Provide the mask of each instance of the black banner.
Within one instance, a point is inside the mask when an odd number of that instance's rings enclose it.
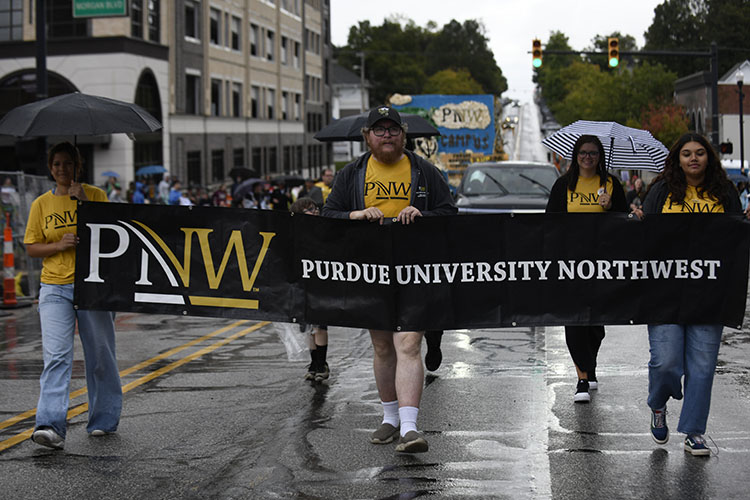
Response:
[[[259,210],[96,203],[82,203],[78,210],[78,232],[81,242],[77,250],[75,300],[79,308],[242,318],[394,330],[441,329],[545,325],[662,323],[742,325],[746,301],[750,224],[739,216],[704,214],[651,215],[641,221],[622,214],[505,214],[418,218],[414,225],[379,224]]]

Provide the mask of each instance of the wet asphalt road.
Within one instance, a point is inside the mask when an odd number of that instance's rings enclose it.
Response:
[[[645,326],[609,327],[600,356],[600,388],[589,405],[574,405],[572,399],[576,377],[559,327],[446,332],[443,343],[444,361],[439,371],[426,375],[419,425],[430,443],[430,451],[416,456],[395,454],[394,445],[372,446],[367,438],[382,416],[371,370],[371,351],[367,334],[359,330],[331,328],[329,356],[332,378],[316,386],[302,380],[307,362],[289,360],[276,325],[205,318],[120,314],[117,319],[119,363],[126,392],[120,430],[114,435],[91,439],[85,433],[85,412],[71,419],[64,452],[42,448],[27,439],[8,447],[8,440],[33,427],[33,417],[7,427],[8,419],[35,408],[41,367],[41,343],[36,312],[28,307],[0,320],[0,428],[0,498],[157,499],[175,498],[272,499],[551,498],[632,499],[749,498],[750,481],[750,329],[725,331],[708,430],[718,454],[705,459],[686,455],[676,431],[666,446],[655,445],[649,435],[649,411],[646,404],[648,346]],[[72,389],[84,387],[82,356],[77,343]],[[681,402],[669,403],[669,425],[675,430]],[[172,350],[210,334],[214,335],[180,350]],[[159,354],[163,358],[137,366]],[[86,402],[83,395],[72,403]]]

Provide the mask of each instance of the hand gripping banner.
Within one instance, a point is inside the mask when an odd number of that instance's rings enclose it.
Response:
[[[270,211],[203,207],[185,207],[84,202],[79,205],[75,298],[78,308],[255,319],[393,330],[447,329],[514,326],[658,323],[718,323],[739,328],[744,316],[747,289],[750,224],[739,216],[709,214],[649,215],[643,221],[621,214],[577,214],[479,215],[418,218],[414,225],[380,224]]]

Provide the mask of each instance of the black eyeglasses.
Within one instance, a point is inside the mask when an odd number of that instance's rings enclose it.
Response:
[[[584,158],[587,156],[592,159],[598,157],[600,153],[598,152],[600,151],[579,151],[578,153],[579,157]]]
[[[385,127],[378,126],[371,128],[371,130],[375,136],[380,137],[384,137],[386,130],[388,131],[390,136],[396,136],[400,134],[402,130],[401,127],[397,126]]]

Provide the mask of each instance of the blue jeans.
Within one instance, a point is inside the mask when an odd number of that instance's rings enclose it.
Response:
[[[651,409],[662,409],[670,397],[678,400],[683,398],[681,378],[684,374],[684,399],[679,421],[678,432],[689,434],[704,434],[709,413],[713,379],[715,372],[723,327],[719,325],[687,325],[666,324],[648,326],[650,350],[649,373],[649,391],[647,403]]]
[[[53,285],[41,283],[39,305],[42,334],[44,368],[40,378],[41,389],[36,416],[36,427],[50,427],[63,438],[66,434],[67,414],[69,404],[70,384],[73,362],[75,325],[77,319],[80,340],[84,351],[85,367],[89,406],[88,432],[97,429],[113,433],[118,427],[122,404],[122,392],[116,357],[113,312],[77,310],[73,307],[73,285]]]

